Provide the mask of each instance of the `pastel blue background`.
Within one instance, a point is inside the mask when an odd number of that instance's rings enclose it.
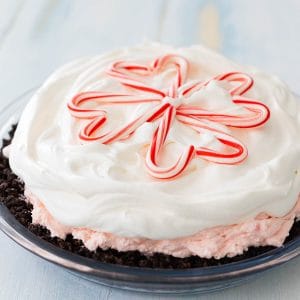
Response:
[[[145,39],[181,46],[202,43],[226,55],[240,63],[255,65],[269,72],[276,74],[289,84],[293,91],[300,93],[299,81],[300,77],[300,40],[299,36],[300,20],[300,0],[251,0],[113,0],[12,0],[0,0],[0,109],[24,91],[41,83],[54,70],[62,64],[77,57],[95,54],[122,46],[133,45]],[[34,256],[22,249],[0,233],[0,299],[163,299],[164,297],[145,296],[116,290],[89,283],[74,277],[65,271]],[[201,299],[300,299],[299,277],[300,273],[300,257],[284,266],[272,270],[243,286],[219,293],[204,297]]]

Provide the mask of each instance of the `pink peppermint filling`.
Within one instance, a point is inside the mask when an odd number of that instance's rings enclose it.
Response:
[[[48,228],[52,235],[64,239],[67,234],[72,234],[74,238],[82,240],[84,244],[90,251],[94,251],[99,247],[103,249],[113,248],[119,251],[130,251],[137,250],[145,254],[149,255],[156,252],[172,255],[176,257],[186,257],[194,255],[206,258],[214,258],[219,259],[226,256],[231,257],[241,254],[251,246],[273,246],[278,247],[282,246],[296,218],[300,217],[300,195],[295,206],[289,213],[282,217],[278,217],[272,216],[266,213],[260,213],[254,218],[241,223],[204,229],[193,235],[185,237],[173,239],[155,240],[143,238],[131,238],[120,236],[110,233],[97,231],[87,228],[83,228],[67,227],[55,220],[40,200],[27,190],[25,193],[28,201],[33,205],[32,220],[33,224],[39,224]]]

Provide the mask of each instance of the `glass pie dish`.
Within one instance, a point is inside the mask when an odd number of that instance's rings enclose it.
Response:
[[[139,267],[133,267],[104,263],[88,258],[80,256],[57,247],[43,240],[32,233],[20,223],[15,218],[3,204],[0,204],[0,229],[13,240],[26,249],[48,261],[54,263],[87,280],[112,287],[143,292],[178,294],[207,293],[238,285],[256,275],[290,260],[300,254],[300,237],[293,239],[281,247],[269,251],[255,257],[239,261],[222,265],[198,268],[182,269],[155,269]],[[0,113],[1,140],[5,137],[11,125],[17,122],[21,112],[28,101],[36,89],[35,88],[28,91],[19,97],[2,111]]]

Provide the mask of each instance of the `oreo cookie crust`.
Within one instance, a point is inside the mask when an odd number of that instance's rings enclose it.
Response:
[[[0,156],[0,202],[6,206],[19,222],[34,234],[40,238],[60,248],[85,257],[106,263],[115,264],[138,267],[177,269],[194,268],[223,265],[239,261],[257,256],[276,248],[271,246],[255,247],[251,247],[244,253],[231,258],[227,257],[218,260],[213,258],[209,259],[196,256],[192,256],[184,258],[179,258],[169,255],[158,253],[148,256],[136,251],[128,251],[122,252],[112,249],[104,250],[99,248],[95,251],[88,250],[83,244],[81,240],[75,239],[70,233],[65,240],[55,237],[51,237],[50,231],[43,226],[32,224],[31,213],[33,206],[25,201],[24,190],[24,183],[14,174],[10,168],[8,160],[2,153],[2,149],[6,146],[10,144],[17,126],[14,124],[9,132],[9,138],[2,141],[2,146]],[[300,236],[300,221],[295,221],[289,235],[285,240],[284,244]]]

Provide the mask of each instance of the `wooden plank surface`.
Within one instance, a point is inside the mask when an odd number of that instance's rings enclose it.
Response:
[[[147,39],[180,46],[202,43],[221,52],[240,63],[256,65],[279,76],[291,86],[292,90],[300,94],[300,86],[298,82],[300,75],[300,40],[298,31],[300,27],[300,2],[296,0],[277,1],[265,0],[230,0],[226,1],[208,0],[78,0],[16,0],[12,1],[0,0],[0,109],[24,91],[38,85],[54,70],[60,65],[77,57],[95,54],[122,46],[133,45]],[[77,278],[67,272],[36,257],[20,248],[0,232],[0,299],[161,299],[165,297],[144,296],[99,286]],[[300,257],[284,266],[272,270],[243,286],[223,292],[203,297],[202,299],[300,299],[299,277],[300,273]]]

